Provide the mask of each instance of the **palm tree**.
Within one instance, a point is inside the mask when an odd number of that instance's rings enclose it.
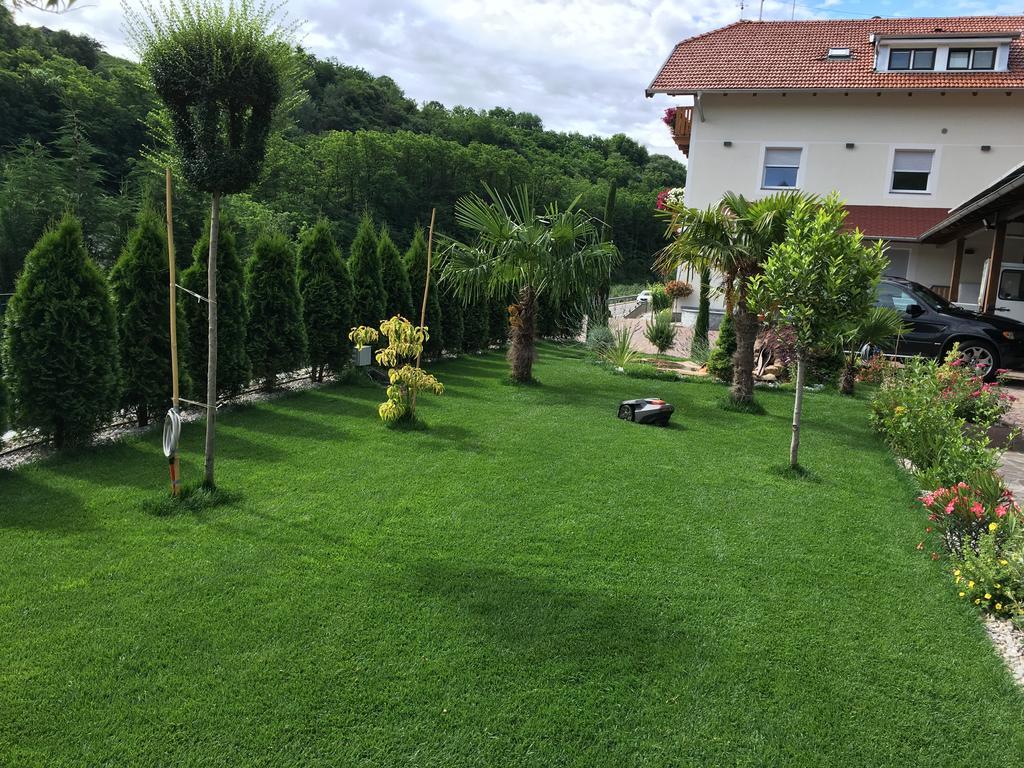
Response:
[[[887,307],[874,307],[856,327],[852,329],[840,339],[844,352],[844,367],[840,380],[839,392],[846,395],[852,395],[854,391],[857,355],[864,346],[877,347],[892,339],[908,332],[911,328],[904,323],[902,316],[898,311]]]
[[[514,293],[517,302],[510,307],[511,344],[508,356],[511,366],[511,378],[518,383],[531,381],[535,350],[535,326],[538,297],[545,294],[555,306],[565,301],[582,300],[595,291],[619,260],[618,251],[612,243],[602,241],[595,220],[578,208],[579,198],[563,210],[557,203],[548,203],[540,214],[529,188],[522,186],[505,197],[485,186],[490,202],[474,194],[461,198],[455,205],[455,221],[473,236],[471,244],[445,237],[441,280],[450,284],[463,302],[473,303],[485,296],[498,297]]]
[[[732,314],[737,346],[734,358],[731,398],[739,404],[753,401],[754,348],[760,321],[748,305],[747,294],[749,280],[758,274],[773,245],[784,240],[789,219],[799,200],[805,196],[798,192],[782,192],[752,201],[734,193],[728,193],[716,204],[706,209],[669,207],[666,214],[670,243],[658,256],[656,267],[664,273],[685,266],[695,270],[710,269],[721,274],[727,312]]]

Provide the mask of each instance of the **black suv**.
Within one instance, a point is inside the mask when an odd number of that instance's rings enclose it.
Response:
[[[1024,368],[1024,323],[988,314],[981,314],[958,307],[924,286],[908,280],[886,277],[879,283],[877,304],[902,312],[905,323],[912,329],[884,352],[899,357],[919,355],[942,360],[957,341],[965,362],[978,367],[978,372],[989,380],[994,378],[999,368]]]

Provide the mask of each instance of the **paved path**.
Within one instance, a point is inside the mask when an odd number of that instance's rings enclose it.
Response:
[[[1019,439],[1013,450],[1008,450],[1003,456],[1000,470],[1008,487],[1019,501],[1024,501],[1024,453]],[[1006,384],[1006,389],[1017,398],[1004,418],[1005,422],[1015,425],[1024,431],[1024,384],[1016,382]]]

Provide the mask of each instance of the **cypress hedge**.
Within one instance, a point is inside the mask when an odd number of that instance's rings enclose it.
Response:
[[[373,223],[368,214],[364,214],[351,247],[348,265],[353,283],[354,292],[353,309],[354,315],[353,324],[377,327],[385,319],[386,305],[386,294],[383,286],[380,261],[377,254],[378,243]]]
[[[450,287],[443,284],[438,284],[438,291],[441,310],[441,320],[443,343],[444,350],[452,355],[462,352],[464,340],[464,328],[463,307],[461,301]]]
[[[428,327],[429,338],[424,348],[424,354],[428,357],[435,358],[440,355],[444,347],[444,339],[441,307],[437,282],[437,269],[431,277],[424,324]],[[427,262],[427,243],[423,229],[416,228],[410,247],[405,256],[405,262],[411,286],[415,286],[416,301],[421,304],[423,287],[425,283]],[[420,318],[420,309],[417,309],[413,322],[418,325]]]
[[[382,282],[386,296],[384,318],[390,318],[398,314],[415,323],[418,323],[418,314],[414,314],[414,307],[409,277],[397,247],[391,238],[386,226],[381,229],[378,244],[378,257],[381,267]]]
[[[485,297],[463,307],[464,334],[463,345],[463,350],[469,352],[482,350],[489,348],[489,311],[490,301]]]
[[[300,236],[298,251],[298,288],[301,297],[311,376],[314,381],[323,381],[325,370],[329,369],[336,374],[343,370],[351,358],[351,345],[348,339],[348,334],[353,324],[353,289],[351,277],[331,232],[330,225],[324,218]]]
[[[139,214],[135,228],[130,232],[125,247],[110,274],[110,283],[117,321],[122,381],[121,406],[135,413],[139,426],[146,426],[153,415],[158,414],[169,406],[172,388],[170,351],[168,269],[165,230],[162,220],[152,209],[146,208]],[[183,342],[189,337],[183,318],[179,318],[178,333]],[[184,390],[188,389],[184,366],[179,366],[179,376]]]
[[[119,400],[119,368],[116,321],[107,283],[85,248],[80,222],[69,213],[55,227],[44,234],[28,254],[7,309],[3,356],[13,409],[14,424],[23,428],[37,428],[60,448],[86,442],[96,428],[108,421]]]
[[[3,355],[0,353],[0,445],[3,445],[3,437],[8,428],[8,408],[6,384],[4,380]],[[3,317],[0,315],[0,351],[3,347]]]
[[[252,255],[246,267],[247,348],[254,376],[263,380],[265,389],[272,390],[278,374],[298,369],[305,360],[306,343],[294,250],[288,238],[281,232],[263,234],[255,242]]]
[[[250,381],[250,366],[245,340],[247,322],[244,295],[244,272],[237,253],[235,236],[227,222],[222,220],[219,226],[217,283],[218,297],[218,351],[217,374],[218,393],[222,395],[235,395],[242,391]],[[203,385],[207,380],[208,313],[207,303],[192,296],[183,297],[188,335],[187,366],[194,384],[192,398],[205,401],[205,389]],[[193,247],[193,264],[181,274],[181,285],[199,295],[205,297],[207,288],[207,274],[206,263],[209,245],[209,231]]]
[[[509,318],[508,307],[510,303],[507,297],[494,297],[489,300],[489,320],[488,327],[490,344],[501,346],[507,342],[509,326]]]

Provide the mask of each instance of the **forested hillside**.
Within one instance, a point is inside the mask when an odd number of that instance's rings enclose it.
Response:
[[[685,184],[685,166],[667,157],[653,154],[625,135],[603,138],[547,131],[537,116],[498,108],[482,112],[430,102],[419,107],[390,79],[304,53],[307,68],[304,86],[309,98],[296,110],[294,124],[271,142],[264,179],[251,195],[233,195],[224,205],[237,230],[243,259],[258,232],[270,224],[293,236],[322,215],[330,220],[336,238],[346,249],[364,212],[388,226],[400,247],[406,247],[417,223],[425,224],[436,205],[441,230],[452,231],[452,206],[458,196],[481,191],[483,181],[502,191],[522,182],[536,188],[538,198],[568,202],[580,195],[588,212],[604,220],[607,203],[612,202],[612,234],[624,257],[616,280],[644,279],[663,232],[651,213],[659,189]],[[147,197],[157,201],[162,191],[161,172],[144,153],[149,139],[145,123],[157,104],[137,66],[107,54],[90,38],[16,25],[7,9],[0,5],[0,293],[9,292],[24,257],[50,220],[71,209],[81,217],[90,249],[102,266],[112,265],[137,212]],[[176,232],[184,264],[204,222],[204,202],[180,185],[176,202]]]

